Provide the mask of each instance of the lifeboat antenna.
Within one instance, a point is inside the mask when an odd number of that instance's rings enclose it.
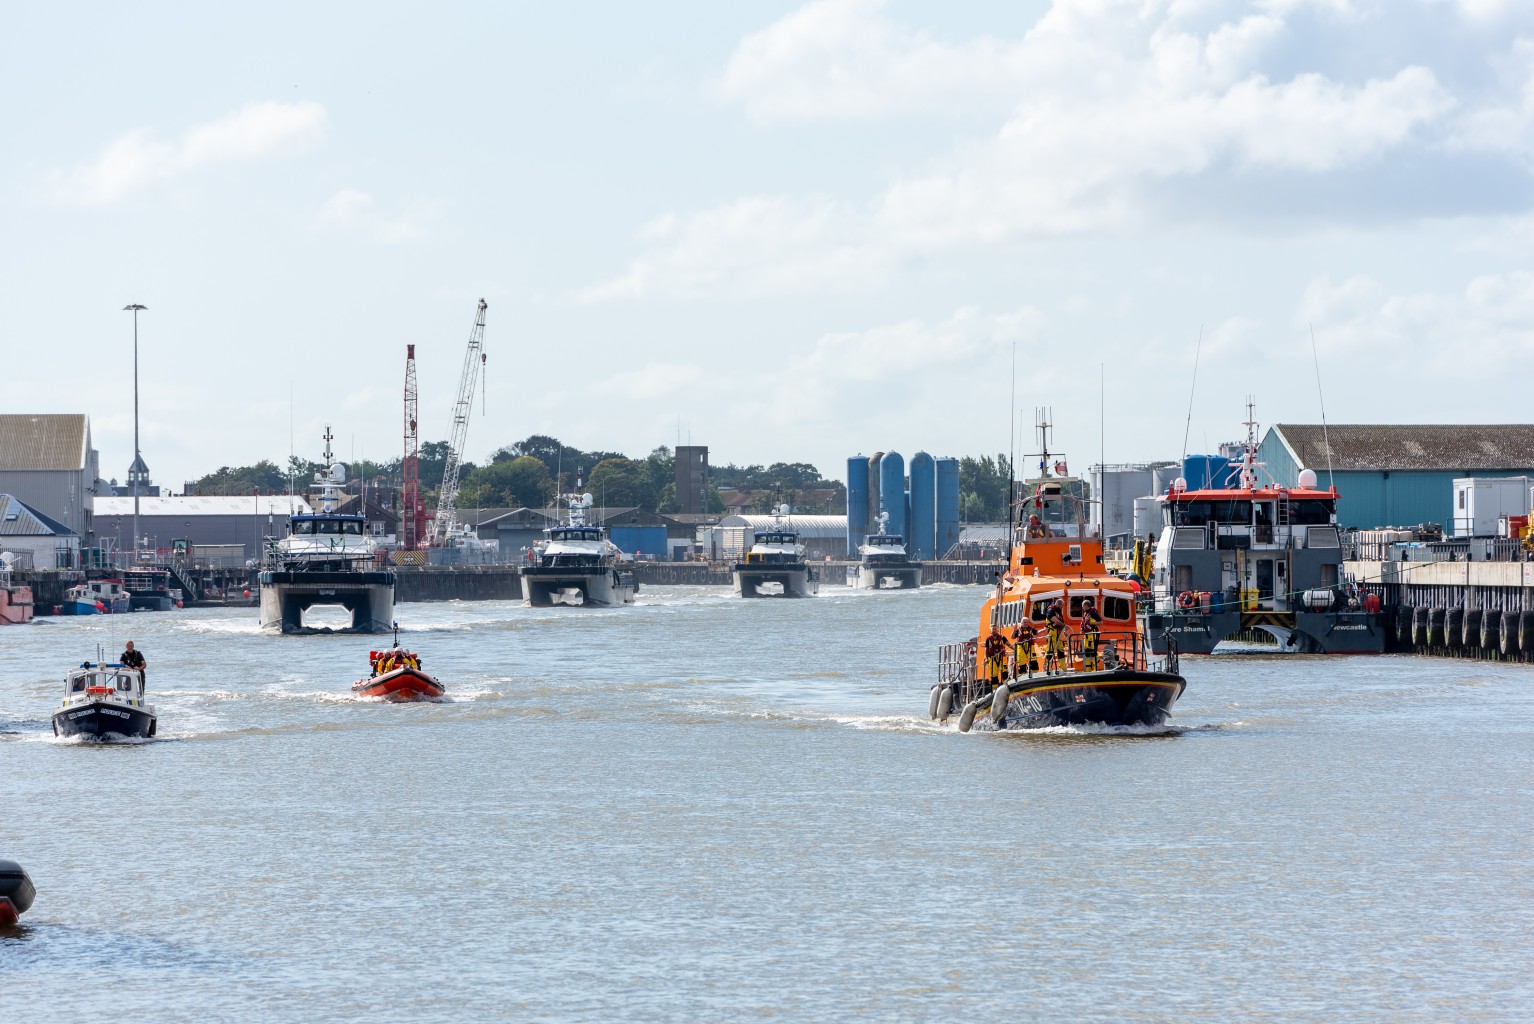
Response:
[[[1203,328],[1202,323],[1200,326],[1193,370],[1190,386],[1190,397],[1184,438],[1182,460],[1186,461],[1188,449],[1188,435],[1191,428],[1191,418],[1196,388],[1196,380],[1200,354]]]
[[[1322,391],[1318,352],[1316,346],[1313,324],[1309,325],[1312,343],[1313,359],[1315,367],[1323,429],[1323,444],[1326,449],[1328,472],[1328,483],[1330,488],[1335,489],[1332,467],[1332,451],[1330,447],[1326,416],[1324,406],[1324,395]]]
[[[1017,445],[1016,422],[1016,340],[1012,343],[1011,362],[1011,393],[1009,401],[1009,444],[1008,467],[1009,482],[1007,507],[1009,547],[1008,562],[1012,561],[1012,549],[1015,539],[1015,529],[1011,528],[1013,510],[1017,503],[1015,462]],[[883,509],[881,501],[881,519],[880,532],[883,533]]]

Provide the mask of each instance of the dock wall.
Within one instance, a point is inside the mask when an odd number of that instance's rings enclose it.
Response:
[[[68,589],[86,580],[85,572],[74,570],[16,570],[13,577],[14,584],[30,587],[33,593],[34,615],[51,615],[55,606],[62,604]]]
[[[1384,562],[1354,561],[1343,566],[1363,589],[1379,594],[1386,612],[1392,651],[1436,656],[1534,662],[1534,562]]]
[[[657,562],[636,564],[635,571],[640,585],[706,585],[729,586],[732,582],[730,567],[724,563],[688,562]],[[926,562],[923,567],[923,583],[928,584],[940,582],[954,584],[991,584],[998,573],[1006,570],[1005,562]],[[848,567],[857,564],[850,560],[810,563],[819,573],[822,586],[841,586],[846,584]]]
[[[417,602],[463,600],[520,600],[522,596],[519,570],[515,567],[490,565],[484,566],[396,566],[396,602]]]

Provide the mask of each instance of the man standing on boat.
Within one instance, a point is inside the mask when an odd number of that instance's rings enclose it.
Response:
[[[1064,616],[1064,604],[1059,598],[1051,603],[1046,622],[1047,643],[1045,668],[1047,675],[1064,668],[1066,622]]]
[[[1083,603],[1081,631],[1082,631],[1083,667],[1085,671],[1095,671],[1099,669],[1098,653],[1101,624],[1101,615],[1096,609],[1094,599],[1089,597]]]
[[[143,654],[135,649],[135,644],[131,640],[126,642],[126,648],[119,657],[119,663],[125,667],[137,671],[142,689],[145,685],[146,661]]]
[[[1033,625],[1025,619],[1013,629],[1012,639],[1014,663],[1013,677],[1026,673],[1030,679],[1037,668]]]

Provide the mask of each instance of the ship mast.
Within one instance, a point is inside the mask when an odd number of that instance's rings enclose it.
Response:
[[[1255,460],[1257,448],[1256,439],[1255,402],[1249,395],[1247,404],[1248,410],[1248,418],[1244,424],[1248,429],[1247,437],[1244,443],[1242,456],[1240,462],[1235,464],[1239,470],[1238,487],[1242,490],[1254,490],[1257,486],[1257,477],[1256,468],[1258,464]]]

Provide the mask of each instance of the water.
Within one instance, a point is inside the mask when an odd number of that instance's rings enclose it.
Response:
[[[633,609],[528,609],[513,603],[400,605],[407,640],[449,685],[450,703],[388,706],[349,698],[375,637],[263,637],[251,608],[55,620],[0,632],[0,769],[6,784],[0,853],[26,865],[40,892],[21,932],[0,939],[0,990],[7,1019],[45,1022],[120,1016],[172,1021],[425,1020],[609,1021],[790,1020],[1358,1021],[1529,1020],[1534,675],[1528,667],[1398,657],[1186,659],[1189,686],[1169,729],[1146,735],[1066,730],[961,736],[924,719],[936,645],[972,633],[982,590],[937,586],[914,593],[827,592],[813,601],[742,601],[710,588],[649,588]],[[54,740],[48,722],[67,666],[132,637],[147,654],[160,739],[107,747]]]

